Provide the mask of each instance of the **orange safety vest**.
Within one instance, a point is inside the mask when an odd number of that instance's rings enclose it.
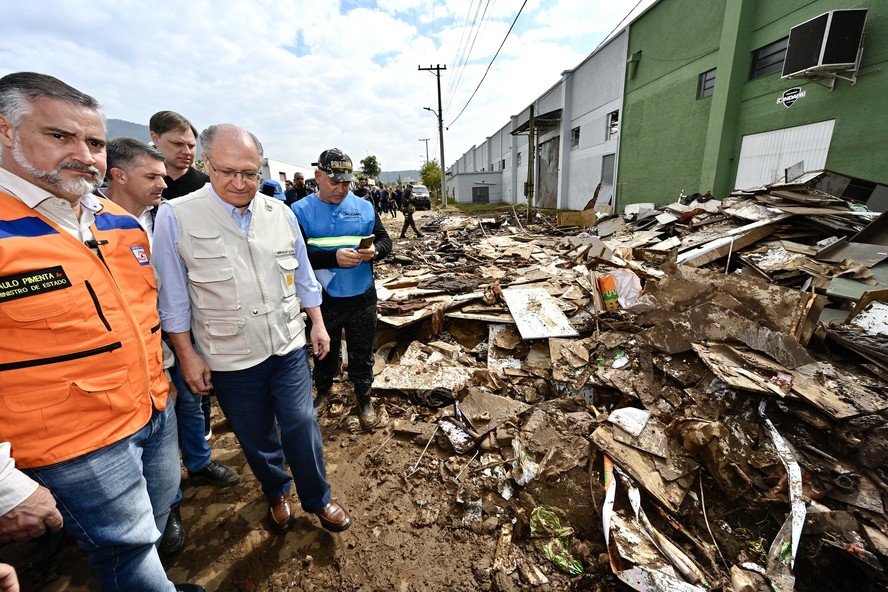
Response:
[[[170,389],[163,373],[160,326],[156,305],[156,283],[151,266],[147,236],[134,217],[109,200],[100,200],[104,206],[91,226],[98,255],[46,217],[10,195],[0,192],[0,440],[9,442],[19,468],[41,467],[71,459],[121,440],[147,425],[153,408],[164,410]]]

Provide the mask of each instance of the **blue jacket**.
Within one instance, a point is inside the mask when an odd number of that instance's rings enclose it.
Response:
[[[351,268],[336,267],[334,252],[341,248],[357,248],[360,239],[371,234],[376,234],[377,260],[387,255],[391,249],[391,241],[378,218],[372,204],[349,193],[338,206],[324,202],[314,193],[291,205],[305,237],[311,263],[318,280],[324,288],[326,294],[334,298],[348,298],[363,295],[373,288],[372,263],[366,262]]]

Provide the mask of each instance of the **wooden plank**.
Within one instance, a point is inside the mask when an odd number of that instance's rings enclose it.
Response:
[[[723,237],[695,249],[679,255],[677,260],[679,264],[695,267],[700,267],[728,255],[754,243],[774,233],[777,229],[770,225],[757,227],[739,236]]]
[[[476,313],[460,311],[451,312],[445,313],[445,318],[453,319],[479,321],[489,323],[514,324],[515,322],[514,318],[508,313],[495,314],[491,313]]]

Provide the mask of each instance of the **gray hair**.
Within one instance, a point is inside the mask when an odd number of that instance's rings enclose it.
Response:
[[[249,136],[254,143],[261,161],[264,154],[263,146],[258,139],[253,133],[249,131],[229,123],[211,125],[201,132],[199,139],[202,151],[212,156],[212,145],[219,133],[226,134],[245,134]]]
[[[118,168],[124,170],[129,170],[136,162],[141,157],[147,157],[163,163],[165,159],[162,153],[155,148],[139,140],[128,137],[120,137],[109,140],[106,147],[107,161],[107,167],[109,171],[113,168]]]
[[[76,89],[56,78],[45,74],[30,72],[19,72],[6,75],[0,79],[0,114],[15,126],[19,125],[23,117],[32,113],[32,103],[39,98],[48,98],[74,104],[101,113],[101,107],[96,99]]]

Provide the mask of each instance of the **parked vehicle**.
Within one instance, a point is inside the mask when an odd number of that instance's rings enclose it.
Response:
[[[431,210],[431,198],[430,193],[427,187],[423,185],[413,185],[413,193],[416,199],[416,206],[417,210]]]

